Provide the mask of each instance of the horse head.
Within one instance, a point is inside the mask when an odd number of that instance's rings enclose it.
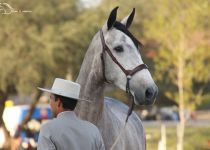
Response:
[[[135,13],[135,9],[126,17],[121,21],[116,21],[117,12],[118,6],[111,11],[108,20],[102,28],[100,32],[101,41],[102,45],[102,61],[104,76],[105,80],[112,83],[121,89],[126,91],[127,82],[129,79],[129,86],[131,94],[134,96],[134,100],[135,104],[140,105],[149,105],[153,104],[158,93],[158,89],[152,78],[150,73],[147,67],[144,63],[141,57],[140,50],[141,52],[141,43],[130,33],[128,29],[132,23]]]

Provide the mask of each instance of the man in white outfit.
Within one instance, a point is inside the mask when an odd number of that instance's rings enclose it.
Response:
[[[42,125],[39,136],[38,143],[38,150],[105,150],[103,141],[100,133],[97,127],[90,122],[84,121],[77,117],[73,110],[76,106],[78,100],[83,100],[79,99],[80,85],[71,81],[66,80],[62,79],[56,78],[53,85],[51,89],[47,89],[39,88],[40,90],[51,93],[50,98],[50,104],[53,114],[55,118],[52,120]]]

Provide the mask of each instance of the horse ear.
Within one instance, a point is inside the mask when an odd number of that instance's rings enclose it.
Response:
[[[121,21],[121,23],[125,25],[127,29],[129,28],[133,20],[135,13],[135,8],[133,8],[132,12]]]
[[[114,8],[111,12],[108,19],[107,24],[108,30],[113,26],[116,20],[117,13],[117,9],[120,8],[118,6]]]

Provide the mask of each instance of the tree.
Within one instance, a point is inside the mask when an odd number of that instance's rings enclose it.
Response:
[[[210,2],[201,0],[199,1],[171,1],[166,0],[162,1],[154,1],[141,7],[149,14],[143,19],[144,25],[145,36],[149,42],[149,40],[155,41],[157,48],[157,53],[154,59],[155,67],[155,77],[162,89],[161,90],[168,98],[176,101],[179,105],[179,110],[180,122],[178,126],[177,133],[178,140],[177,147],[178,150],[183,149],[183,143],[185,120],[184,112],[186,108],[194,109],[200,102],[206,98],[209,98],[209,93],[207,93],[207,88],[209,88],[210,76],[206,68],[210,68],[210,54],[206,52],[209,51],[210,47],[209,38],[210,40],[209,31],[209,23],[207,23],[210,18],[209,13]],[[141,2],[145,4],[147,2]]]
[[[31,13],[15,13],[8,15],[1,14],[0,29],[0,53],[1,51],[0,60],[0,117],[2,115],[4,108],[5,100],[12,95],[30,95],[34,101],[30,112],[33,112],[33,109],[41,93],[35,87],[41,87],[48,86],[55,77],[65,77],[68,71],[66,68],[70,61],[71,56],[68,49],[64,49],[62,42],[64,40],[62,35],[60,34],[59,29],[69,20],[73,21],[78,16],[78,11],[76,1],[72,0],[50,1],[34,1],[26,2],[25,0],[21,0],[17,2],[9,1],[6,2],[16,10],[31,10]],[[0,126],[5,126],[1,117],[0,120]],[[23,124],[30,118],[30,113],[24,121]]]

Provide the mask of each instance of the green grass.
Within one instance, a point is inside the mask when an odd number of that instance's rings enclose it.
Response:
[[[210,150],[210,127],[193,126],[187,126],[185,127],[184,144],[184,150]],[[161,135],[160,131],[160,127],[146,127],[145,125],[145,130],[148,137],[148,134],[150,138],[148,139],[147,140],[147,150],[157,150],[158,148],[158,142],[160,139]],[[176,134],[176,126],[169,126],[171,127],[166,127],[166,140],[167,150],[176,150],[176,141],[177,143]]]

